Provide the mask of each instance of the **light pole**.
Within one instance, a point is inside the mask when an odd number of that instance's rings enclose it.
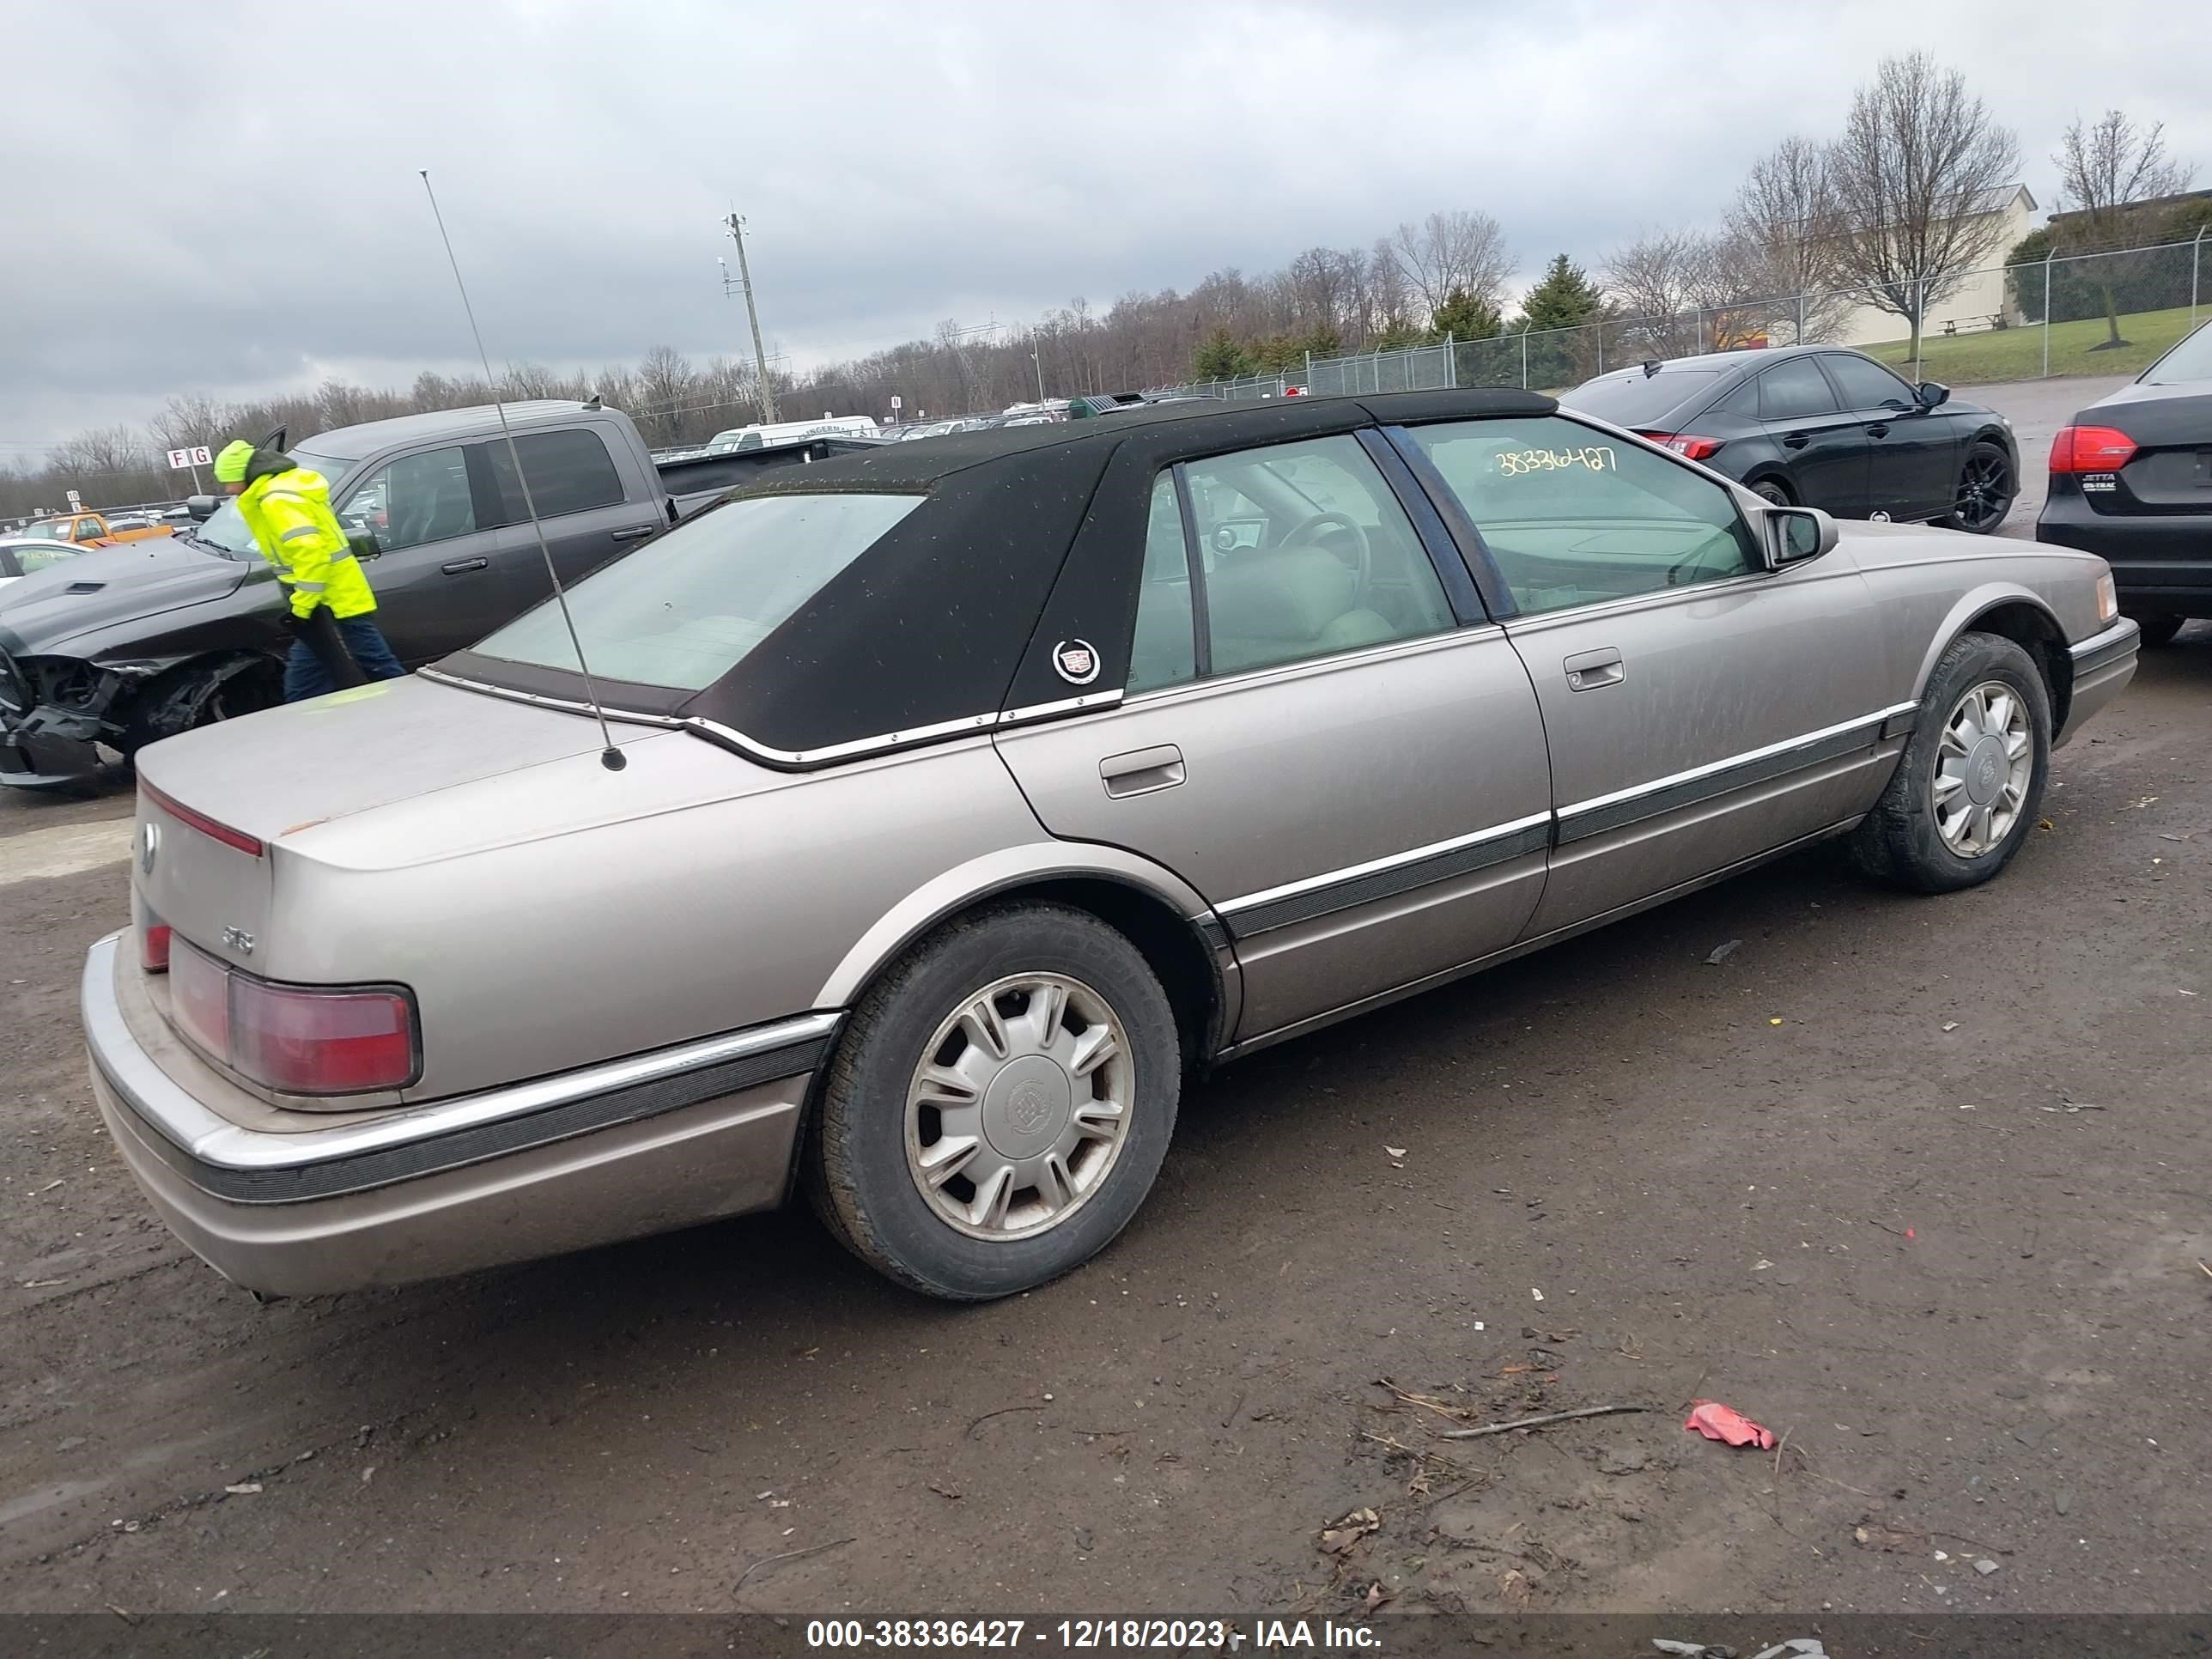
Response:
[[[739,280],[746,305],[759,382],[763,422],[774,424],[779,418],[773,387],[769,377],[750,274],[743,232],[744,221],[732,210],[724,222],[736,246],[739,264]],[[726,295],[729,281],[724,263],[724,283]]]
[[[1046,401],[1041,358],[1041,338],[1033,330],[1031,354],[1036,368],[1038,402],[1041,407]]]
[[[2191,315],[2191,327],[2192,331],[2196,328],[2198,304],[2202,247],[2206,227],[2201,224],[2192,244],[2192,269]]]

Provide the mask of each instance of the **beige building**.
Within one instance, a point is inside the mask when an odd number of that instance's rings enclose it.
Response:
[[[2023,184],[1992,191],[1972,216],[1993,222],[1988,251],[1978,268],[1926,307],[1923,331],[1927,337],[1990,330],[2002,319],[2007,326],[2027,321],[2008,295],[2002,264],[2009,250],[2035,228],[2036,200]],[[1827,337],[1835,343],[1858,345],[1907,339],[1911,331],[1905,318],[1870,305],[1861,305],[1846,313]]]

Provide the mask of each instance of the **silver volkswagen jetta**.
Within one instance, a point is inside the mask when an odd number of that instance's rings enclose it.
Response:
[[[1130,1220],[1163,1163],[1184,1079],[1216,1063],[1652,905],[1820,836],[1842,836],[1870,872],[1932,893],[1993,877],[2032,831],[2051,750],[2128,683],[2136,646],[2096,556],[1776,507],[1654,445],[1522,392],[1443,392],[1234,409],[1186,404],[1110,422],[963,435],[773,474],[575,586],[574,622],[624,765],[610,769],[561,614],[544,606],[423,673],[186,734],[143,751],[132,927],[93,949],[82,1000],[100,1106],[124,1157],[169,1225],[224,1274],[262,1291],[305,1293],[448,1273],[776,1206],[799,1183],[842,1241],[900,1283],[956,1299],[1017,1292],[1084,1262]]]

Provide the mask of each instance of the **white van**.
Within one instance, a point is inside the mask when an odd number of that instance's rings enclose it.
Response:
[[[707,453],[719,454],[795,442],[818,436],[878,437],[878,424],[871,417],[857,416],[842,417],[827,416],[817,421],[754,424],[715,434],[707,445]]]

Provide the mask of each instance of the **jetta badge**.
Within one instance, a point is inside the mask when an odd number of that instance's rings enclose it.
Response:
[[[139,864],[142,876],[150,876],[157,859],[161,840],[160,825],[149,820],[142,825]]]
[[[1061,678],[1073,684],[1085,685],[1096,681],[1100,671],[1100,663],[1094,647],[1086,641],[1077,639],[1060,641],[1055,647],[1053,654],[1054,666]]]

